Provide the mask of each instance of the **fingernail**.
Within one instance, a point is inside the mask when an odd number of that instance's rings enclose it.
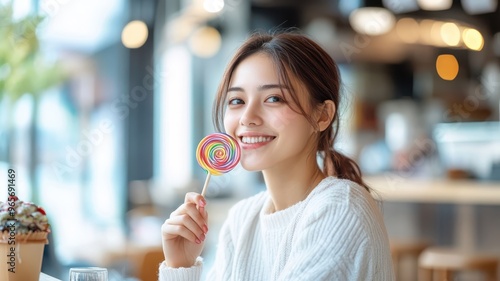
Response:
[[[201,236],[201,241],[205,241],[206,236],[204,235]]]
[[[204,207],[206,205],[206,201],[205,203],[204,201],[200,199],[199,201],[199,205],[202,207]]]
[[[195,241],[197,244],[200,244],[201,242],[197,237]]]
[[[208,232],[208,228],[205,224],[203,227],[204,228],[202,228],[205,234]]]

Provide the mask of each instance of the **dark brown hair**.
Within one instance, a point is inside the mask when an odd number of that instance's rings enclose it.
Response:
[[[276,34],[262,33],[256,33],[250,36],[236,52],[226,69],[218,89],[214,107],[213,121],[217,130],[222,131],[223,125],[223,120],[226,104],[227,91],[234,71],[241,62],[252,54],[265,53],[272,59],[276,67],[280,79],[287,88],[291,89],[290,94],[300,113],[306,117],[313,126],[317,126],[311,117],[300,104],[297,94],[294,90],[290,81],[291,77],[298,79],[305,87],[309,94],[308,100],[312,109],[330,99],[335,105],[335,113],[330,126],[319,134],[317,148],[323,159],[323,173],[356,182],[370,191],[369,187],[364,182],[358,165],[353,160],[334,149],[334,142],[337,136],[339,128],[340,78],[338,67],[332,58],[317,43],[303,35],[296,32],[281,32]]]

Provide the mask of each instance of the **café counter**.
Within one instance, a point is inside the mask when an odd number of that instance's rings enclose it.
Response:
[[[470,250],[476,248],[475,218],[474,209],[474,205],[492,205],[500,206],[500,182],[490,181],[490,182],[467,179],[419,179],[391,174],[384,175],[365,177],[364,180],[373,190],[372,194],[376,198],[383,201],[388,202],[428,203],[433,204],[454,204],[456,207],[456,214],[454,226],[455,246],[466,250]]]
[[[423,203],[448,203],[461,204],[484,205],[500,205],[500,182],[489,182],[464,179],[457,180],[445,179],[423,179],[407,178],[389,174],[372,177],[365,177],[364,179],[368,185],[374,189],[376,194],[374,196],[386,201],[412,202]]]

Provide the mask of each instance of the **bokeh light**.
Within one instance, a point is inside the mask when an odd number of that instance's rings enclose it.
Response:
[[[208,27],[204,26],[196,30],[191,36],[189,42],[189,46],[192,52],[196,55],[200,57],[206,58],[211,57],[216,54],[219,50],[221,46],[221,36],[218,30],[212,27]]]
[[[145,23],[141,21],[136,20],[128,23],[124,28],[122,32],[122,42],[125,47],[133,49],[142,47],[146,41],[148,37],[148,29]]]
[[[459,64],[455,56],[450,54],[441,54],[443,55],[439,55],[436,61],[436,69],[439,76],[440,77],[444,80],[446,80],[450,81],[455,79],[458,74],[459,70]]]
[[[483,37],[479,31],[475,29],[470,28],[466,28],[463,32],[463,39],[464,43],[469,49],[473,50],[478,51],[482,50],[484,44],[484,40]]]
[[[408,43],[415,43],[418,41],[419,37],[419,25],[417,21],[415,19],[411,18],[403,18],[399,20],[398,21],[396,25],[396,31],[399,37],[403,42]]]
[[[442,39],[447,45],[452,46],[457,46],[460,42],[461,36],[459,27],[454,23],[448,22],[449,23],[444,23],[441,27],[441,35]]]

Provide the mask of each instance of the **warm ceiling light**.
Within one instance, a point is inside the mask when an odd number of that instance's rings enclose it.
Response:
[[[459,69],[459,65],[457,60],[454,55],[448,54],[441,54],[443,55],[439,55],[436,61],[436,69],[439,76],[440,77],[444,80],[446,80],[450,81],[455,79],[458,74]]]
[[[419,26],[419,35],[420,43],[427,45],[432,45],[434,44],[434,40],[432,37],[432,30],[434,26],[435,22],[434,20],[426,19],[425,20],[421,20]]]
[[[432,43],[432,45],[439,47],[443,47],[447,45],[444,41],[443,39],[442,32],[442,28],[444,24],[447,24],[445,22],[437,21],[433,21],[430,31],[430,36]]]
[[[221,11],[224,7],[224,0],[204,0],[203,4],[203,8],[208,12],[211,13],[217,13]]]
[[[449,23],[444,23],[441,27],[441,37],[444,42],[449,46],[457,46],[460,42],[461,36],[459,27],[454,23],[448,22]]]
[[[452,7],[453,0],[417,0],[418,4],[419,5],[421,9],[426,10],[434,11],[441,10],[446,10]]]
[[[145,23],[141,21],[136,20],[128,23],[124,28],[122,32],[122,42],[125,47],[133,49],[143,46],[146,41],[148,37],[148,29]]]
[[[200,57],[206,58],[211,57],[216,54],[219,50],[221,45],[221,36],[218,30],[212,27],[201,27],[193,33],[189,41],[189,46],[192,52],[196,55]]]
[[[373,36],[380,35],[384,34],[391,30],[395,23],[395,16],[388,10],[384,8],[374,7],[365,7],[354,10],[349,17],[349,21],[351,26],[355,31],[359,33]]]
[[[402,41],[406,43],[415,43],[418,41],[419,35],[419,25],[417,21],[415,19],[411,18],[401,18],[396,24],[396,32]]]
[[[469,49],[473,50],[478,51],[482,50],[484,44],[484,40],[483,37],[479,31],[475,29],[470,28],[466,28],[463,32],[463,39],[464,43]]]

